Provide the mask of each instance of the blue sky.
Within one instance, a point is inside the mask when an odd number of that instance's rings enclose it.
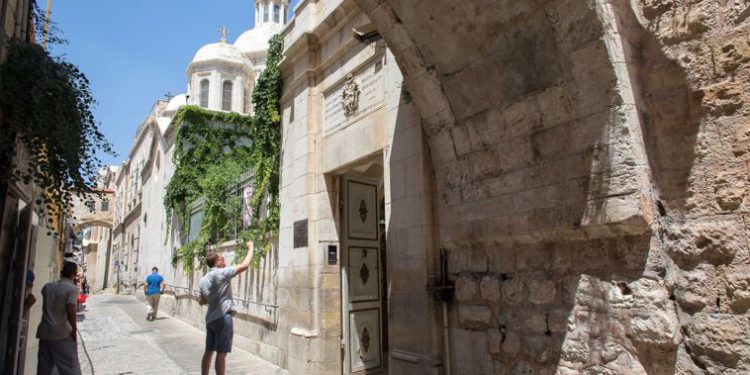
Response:
[[[202,45],[219,41],[218,29],[224,25],[229,29],[228,41],[233,42],[243,32],[254,26],[254,1],[250,0],[64,0],[53,0],[51,18],[60,30],[60,35],[68,44],[49,46],[52,55],[63,55],[82,70],[91,82],[94,96],[98,102],[95,113],[101,128],[118,153],[117,157],[102,156],[104,163],[118,165],[126,159],[136,128],[145,117],[156,99],[163,97],[168,91],[174,94],[186,92],[186,69],[194,54]],[[38,1],[41,7],[46,6],[46,1]],[[300,0],[292,0],[293,6]]]

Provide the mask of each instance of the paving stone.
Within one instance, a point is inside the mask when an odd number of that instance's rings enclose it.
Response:
[[[133,296],[123,296],[102,294],[91,296],[88,301],[86,310],[78,315],[78,328],[80,333],[79,348],[79,356],[83,374],[200,374],[200,365],[205,343],[205,333],[189,324],[160,312],[157,321],[146,321],[146,307]],[[257,374],[261,375],[282,374],[286,372],[248,352],[235,347],[227,357],[227,374]]]

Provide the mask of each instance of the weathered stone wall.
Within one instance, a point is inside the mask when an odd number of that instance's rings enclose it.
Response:
[[[748,256],[746,185],[748,177],[747,130],[749,130],[747,97],[750,86],[750,21],[750,3],[739,1],[697,1],[693,2],[639,1],[634,5],[638,23],[646,30],[643,35],[639,81],[642,86],[644,120],[648,150],[662,211],[656,236],[669,257],[665,261],[665,285],[676,305],[682,340],[679,345],[676,369],[680,371],[742,373],[750,372],[750,328],[747,311],[750,306],[750,270]]]
[[[456,298],[451,315],[453,369],[459,373],[734,373],[746,373],[750,368],[749,286],[746,192],[750,138],[747,117],[750,5],[737,1],[508,1],[486,0],[460,4],[452,1],[355,1],[375,21],[404,73],[405,85],[421,112],[435,170],[440,243],[449,251],[451,276],[456,280]]]

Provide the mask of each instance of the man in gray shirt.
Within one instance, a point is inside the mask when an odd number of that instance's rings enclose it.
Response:
[[[199,283],[200,298],[198,302],[202,305],[208,304],[206,319],[206,346],[202,361],[202,375],[208,375],[213,355],[216,351],[215,371],[217,375],[225,375],[226,357],[227,353],[231,352],[233,333],[233,322],[234,306],[231,289],[231,279],[247,270],[252,262],[253,254],[253,242],[247,242],[247,254],[243,262],[235,267],[226,267],[225,261],[222,255],[217,253],[210,254],[206,258],[206,262],[210,269],[207,274],[202,277]]]
[[[77,276],[78,267],[74,262],[65,261],[60,274],[61,279],[57,281],[48,283],[43,287],[41,292],[43,299],[43,315],[37,331],[37,336],[39,340],[37,375],[51,375],[56,367],[60,375],[80,375],[81,371],[78,359],[77,344],[76,308],[77,304],[78,289],[73,280]]]

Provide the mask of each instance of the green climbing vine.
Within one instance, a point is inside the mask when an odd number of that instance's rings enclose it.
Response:
[[[3,131],[0,135],[0,177],[7,181],[12,180],[34,184],[44,190],[37,202],[41,212],[51,212],[60,207],[66,208],[72,205],[75,197],[92,202],[93,196],[98,194],[93,188],[103,163],[98,157],[99,153],[115,155],[111,145],[99,129],[93,114],[94,101],[88,79],[75,65],[60,58],[54,58],[39,45],[11,40],[7,46],[7,60],[0,71],[0,100],[3,109],[2,114]],[[19,153],[19,144],[29,153],[24,163],[17,163],[13,156]],[[53,218],[47,217],[51,224]]]
[[[180,261],[184,271],[189,273],[194,269],[196,259],[202,265],[205,261],[206,245],[219,243],[235,236],[240,243],[251,240],[255,243],[256,261],[271,249],[272,243],[278,232],[280,206],[279,201],[280,145],[281,136],[280,115],[281,78],[278,66],[281,55],[282,39],[278,34],[270,40],[266,69],[261,74],[252,95],[255,112],[254,116],[245,116],[234,113],[217,112],[193,106],[182,107],[176,114],[176,123],[180,125],[175,138],[175,172],[167,187],[164,202],[168,217],[175,216],[185,232],[189,229],[191,212],[199,204],[203,213],[199,231],[194,237],[186,240],[173,259],[173,265]],[[243,196],[236,193],[243,176],[252,175],[250,184],[252,193],[248,200],[252,212],[247,227],[243,226]],[[242,259],[246,251],[245,246],[237,246],[238,259]]]

